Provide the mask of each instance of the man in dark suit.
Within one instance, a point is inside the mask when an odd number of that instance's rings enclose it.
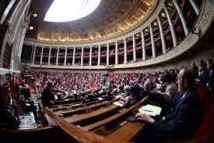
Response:
[[[209,75],[209,74],[208,70],[206,66],[206,62],[202,60],[200,60],[199,72],[198,75],[199,83],[204,84],[202,85],[206,85],[208,81]]]
[[[211,59],[209,59],[205,62],[207,63],[207,67],[209,74],[208,82],[207,85],[212,88],[214,88],[214,67],[213,60]]]
[[[52,92],[52,85],[53,87],[52,82],[48,82],[46,88],[43,89],[45,90],[43,90],[41,99],[43,106],[50,106],[54,104],[54,100],[55,100],[54,96]]]
[[[184,68],[179,71],[178,78],[177,77],[178,90],[180,94],[180,98],[176,98],[176,104],[174,110],[168,115],[164,117],[159,121],[157,121],[148,115],[140,113],[136,115],[138,120],[141,120],[145,122],[147,126],[146,127],[139,141],[140,142],[151,143],[156,142],[160,143],[165,141],[166,140],[179,141],[186,140],[192,137],[197,130],[201,120],[201,108],[199,100],[197,97],[195,90],[195,84],[194,71],[190,68]]]

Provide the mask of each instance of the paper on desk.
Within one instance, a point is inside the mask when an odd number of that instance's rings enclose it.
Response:
[[[160,107],[148,104],[146,105],[145,105],[139,108],[138,110],[140,113],[144,113],[149,115],[152,116],[160,115],[162,108]]]
[[[81,104],[77,103],[72,105],[73,107],[78,106]]]
[[[103,98],[102,97],[98,97],[98,100],[103,100]]]
[[[124,102],[122,101],[115,101],[117,102],[113,102],[113,104],[118,106],[123,107],[124,106]]]

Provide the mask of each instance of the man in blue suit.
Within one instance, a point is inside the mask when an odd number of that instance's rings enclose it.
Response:
[[[146,126],[144,131],[139,141],[139,142],[152,143],[156,143],[156,142],[160,143],[165,141],[166,140],[179,141],[186,140],[192,137],[197,130],[201,120],[201,117],[202,113],[200,103],[198,98],[197,97],[195,87],[195,80],[194,73],[193,69],[189,68],[184,68],[182,69],[181,69],[178,75],[177,80],[178,90],[180,94],[180,98],[175,98],[176,102],[174,110],[168,115],[164,117],[159,121],[157,121],[148,115],[141,113],[136,114],[137,119],[145,122],[147,126]]]

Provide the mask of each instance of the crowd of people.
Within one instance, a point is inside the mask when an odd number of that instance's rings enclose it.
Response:
[[[161,72],[147,73],[119,73],[121,74],[113,73],[80,73],[58,72],[33,72],[37,82],[41,83],[44,89],[41,97],[44,105],[49,106],[54,105],[54,100],[56,100],[52,94],[52,89],[64,90],[67,93],[66,98],[78,97],[80,95],[87,97],[97,93],[102,93],[103,95],[114,96],[119,94],[121,95],[119,99],[125,103],[124,106],[125,107],[135,104],[140,98],[152,93],[149,92],[154,89],[160,93],[163,100],[160,106],[167,106],[162,109],[166,111],[160,118],[154,118],[146,114],[140,113],[136,114],[136,119],[145,122],[147,126],[139,139],[139,142],[143,141],[146,142],[161,142],[167,139],[176,141],[189,139],[194,134],[198,127],[202,118],[202,113],[199,100],[197,97],[195,87],[195,83],[199,83],[212,88],[214,87],[214,66],[212,60],[208,59],[206,62],[201,59],[199,69],[195,63],[192,67],[182,67],[179,69],[172,69]]]

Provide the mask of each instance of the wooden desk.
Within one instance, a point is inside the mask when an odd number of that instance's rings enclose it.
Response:
[[[134,109],[141,105],[146,99],[142,99],[142,100],[133,105],[128,108],[121,109],[117,114],[113,115],[110,117],[105,119],[89,125],[83,127],[83,129],[90,131],[100,127],[109,123],[115,121],[120,118],[121,118],[130,112]]]
[[[47,108],[52,109],[52,111],[67,110],[67,106],[68,108],[69,106],[73,108],[82,107],[82,106],[86,106],[97,103],[97,102],[101,102],[105,100],[100,100],[96,99],[93,101],[87,103],[83,103],[81,98],[81,101],[69,103],[67,105],[66,102],[61,101],[57,101],[57,105],[50,106]],[[67,100],[71,100],[73,99],[69,99]],[[78,105],[75,104],[80,104]],[[60,103],[62,104],[59,104]]]
[[[131,141],[131,139],[132,139],[137,135],[138,135],[139,132],[143,130],[145,124],[142,123],[137,121],[135,122],[130,122],[128,121],[127,123],[121,126],[121,127],[107,135],[106,137],[110,139],[117,140],[119,140],[125,142]]]
[[[55,105],[57,106],[53,108],[49,108],[52,110],[50,111],[57,112],[67,110],[80,107],[84,106],[82,103],[82,102],[77,103],[79,102],[76,103],[66,104],[57,105],[59,106]]]
[[[81,101],[83,100],[80,98],[77,99],[71,99],[59,100],[60,101],[55,100],[54,103],[56,105],[64,104],[68,104]]]
[[[110,105],[110,106],[96,110],[88,113],[82,114],[76,116],[68,117],[64,118],[64,120],[70,123],[75,123],[85,120],[92,118],[95,118],[96,116],[100,116],[110,112],[113,111],[117,110],[121,107],[119,107],[115,105]]]
[[[83,112],[86,112],[92,110],[96,108],[98,108],[106,106],[112,102],[105,101],[100,103],[99,103],[88,106],[76,108],[77,109],[72,109],[72,106],[70,110],[62,111],[58,111],[53,113],[59,114],[63,114],[63,116],[71,116],[71,115]]]
[[[67,122],[63,119],[59,117],[58,117],[52,112],[48,110],[46,109],[48,108],[44,108],[45,111],[56,124],[67,134],[71,137],[77,141],[75,142],[88,143],[125,143],[123,142],[118,140],[108,139],[104,137],[94,133],[86,131],[74,125]]]
[[[124,115],[130,111],[134,110],[137,107],[142,103],[143,105],[146,98],[145,98],[140,101],[126,109],[120,109],[122,108],[115,105],[110,105],[107,107],[96,110],[89,113],[81,114],[77,116],[68,117],[63,119],[58,117],[50,110],[45,109],[46,112],[51,118],[55,122],[67,133],[78,141],[81,142],[85,142],[85,143],[89,141],[96,142],[100,142],[104,143],[104,142],[108,143],[110,142],[114,143],[119,142],[126,142],[130,141],[143,130],[144,124],[140,122],[127,122],[124,124],[120,124],[119,128],[117,128],[117,130],[112,131],[107,134],[106,137],[102,136],[97,135],[99,134],[94,134],[85,130],[83,130],[84,127],[82,128],[77,127],[69,123],[75,123],[75,125],[78,121],[79,126],[81,121],[85,122],[92,120],[91,125],[98,120],[98,124],[102,123],[100,122],[102,119],[102,122],[106,120],[104,116],[109,116],[106,118],[109,118],[111,113],[113,113],[111,120],[111,122],[115,122],[114,123],[119,125],[118,122],[119,120],[115,121],[115,119],[119,118]],[[98,126],[94,129],[102,125],[95,125]],[[108,123],[108,121],[105,122]],[[86,127],[87,123],[85,126]]]
[[[67,110],[67,107],[77,108],[78,107],[82,107],[82,106],[94,104],[101,101],[102,100],[96,100],[98,101],[94,101],[86,103],[83,104],[82,101],[72,103],[66,104],[62,102],[62,104],[55,105],[47,107],[49,108],[47,109],[52,109],[52,111]],[[77,105],[78,104],[80,105]]]

